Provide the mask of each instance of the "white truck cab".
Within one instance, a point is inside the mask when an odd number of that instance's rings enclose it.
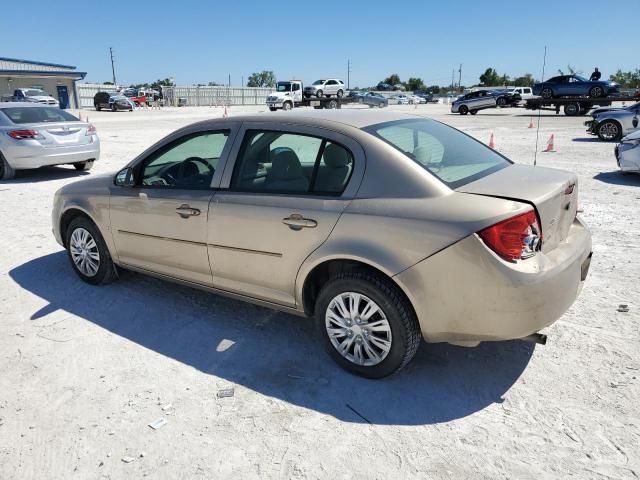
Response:
[[[513,93],[519,93],[523,101],[534,97],[531,87],[512,87],[508,89],[508,90]]]
[[[301,102],[303,98],[303,84],[301,80],[291,80],[287,81],[281,81],[277,82],[275,91],[270,93],[266,99],[266,103],[270,110],[274,111],[278,109],[290,110],[299,102]]]

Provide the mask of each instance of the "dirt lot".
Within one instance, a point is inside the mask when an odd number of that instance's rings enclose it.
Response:
[[[51,236],[51,207],[54,190],[83,176],[71,168],[59,167],[20,173],[15,180],[0,185],[0,479],[255,478],[409,479],[414,478],[622,479],[640,477],[640,217],[640,177],[618,174],[611,146],[585,135],[582,117],[541,116],[540,151],[554,132],[557,153],[538,153],[538,164],[576,171],[580,178],[580,208],[593,233],[594,254],[590,276],[576,304],[548,330],[549,342],[542,348],[516,341],[483,345],[469,349],[443,345],[423,345],[414,362],[399,375],[377,382],[355,378],[338,369],[315,342],[309,321],[135,274],[125,274],[119,282],[99,289],[82,283],[73,273],[62,249]],[[87,112],[102,138],[102,157],[90,174],[114,170],[170,131],[196,120],[222,115],[220,108],[192,108],[129,112]],[[531,118],[521,109],[492,110],[465,117],[449,114],[446,105],[390,106],[445,121],[488,143],[492,131],[499,150],[518,163],[533,163],[536,130],[527,128]],[[155,431],[147,425],[162,417],[169,422]],[[220,389],[234,388],[233,397],[217,398]],[[258,109],[233,107],[231,115]],[[629,304],[629,313],[617,312],[618,304]]]

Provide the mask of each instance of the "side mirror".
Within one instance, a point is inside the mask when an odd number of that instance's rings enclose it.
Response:
[[[117,186],[127,187],[131,187],[135,186],[135,182],[132,168],[128,167],[117,173],[114,180],[114,184]]]

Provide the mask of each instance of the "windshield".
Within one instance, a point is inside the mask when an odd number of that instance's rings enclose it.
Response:
[[[509,166],[511,162],[471,137],[451,127],[435,121],[425,119],[423,120],[403,120],[374,125],[363,129],[380,138],[406,155],[451,188],[454,189]]]
[[[78,118],[59,108],[47,107],[12,107],[8,108],[2,108],[1,111],[15,124],[47,123],[56,122],[78,121]]]
[[[313,85],[323,85],[325,81],[326,80],[318,80],[314,82]]]
[[[48,96],[50,95],[46,92],[42,90],[38,89],[31,89],[24,91],[24,93],[27,96]]]
[[[578,80],[582,82],[586,82],[590,80],[587,80],[587,79],[583,77],[578,75],[574,75],[574,77]]]
[[[280,92],[287,92],[291,91],[291,83],[289,82],[278,82],[277,87],[277,91]]]

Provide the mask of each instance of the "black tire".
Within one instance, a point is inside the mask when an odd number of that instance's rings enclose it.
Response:
[[[372,104],[367,105],[370,107],[368,108],[374,108],[374,105]],[[382,104],[377,105],[379,106]]]
[[[619,141],[622,137],[622,130],[621,126],[617,121],[613,120],[605,120],[599,124],[596,128],[596,132],[600,140],[605,141]]]
[[[467,115],[468,111],[469,113],[469,108],[465,105],[461,105],[459,108],[459,114],[462,115]]]
[[[94,106],[96,110],[97,111],[101,111],[101,106],[99,104],[95,104]]]
[[[277,111],[277,108],[275,107],[269,107],[269,110],[273,112]]]
[[[322,90],[318,90],[316,93],[316,97],[318,98],[322,98],[323,96],[323,92]]]
[[[478,110],[471,110],[468,112],[472,115],[476,115],[478,112]]]
[[[553,92],[551,88],[547,87],[543,88],[540,94],[541,97],[545,99],[549,99],[553,97]]]
[[[565,115],[570,116],[577,116],[580,112],[580,107],[578,103],[570,103],[565,105],[564,104],[563,110]]]
[[[82,280],[93,285],[107,284],[115,280],[118,276],[116,267],[112,260],[108,249],[103,238],[98,229],[92,221],[84,216],[80,216],[73,219],[64,233],[68,257],[73,269]],[[79,229],[84,229],[91,235],[96,245],[99,256],[99,263],[97,271],[95,275],[89,276],[83,273],[76,265],[72,257],[70,247],[72,234]]]
[[[308,99],[312,97],[311,96],[310,94],[306,94],[305,92],[304,97]]]
[[[338,90],[337,95],[338,98],[342,98],[344,94],[343,90],[339,89],[341,90]]]
[[[325,108],[330,109],[337,109],[338,107],[338,101],[336,100],[331,100],[328,102],[327,103]]]
[[[420,327],[412,307],[409,302],[396,285],[382,276],[364,271],[341,272],[328,281],[321,290],[316,301],[315,311],[316,327],[322,342],[330,356],[344,369],[354,374],[373,379],[383,378],[400,370],[410,362],[417,352],[421,339]],[[391,346],[387,355],[383,360],[373,366],[366,366],[355,363],[342,356],[332,344],[325,326],[325,316],[331,302],[336,296],[348,292],[354,292],[368,297],[384,312],[391,331]]]
[[[283,110],[287,111],[292,109],[293,106],[291,102],[288,101],[283,103]]]
[[[604,90],[602,87],[598,86],[593,86],[589,91],[589,97],[593,98],[597,98],[604,97]]]
[[[382,103],[382,102],[378,104],[378,108],[383,108],[387,106],[387,104],[386,103]]]
[[[82,162],[78,162],[73,164],[76,170],[81,171],[88,171],[92,168],[94,164],[94,160],[87,160],[89,161]]]
[[[507,101],[506,98],[502,97],[498,97],[496,101],[497,106],[503,108],[501,107],[505,107],[507,105]]]
[[[9,180],[15,178],[15,169],[11,167],[7,161],[2,153],[0,153],[0,180]]]
[[[111,108],[110,106],[112,112],[116,112],[117,111],[117,107],[115,103],[111,104]]]

